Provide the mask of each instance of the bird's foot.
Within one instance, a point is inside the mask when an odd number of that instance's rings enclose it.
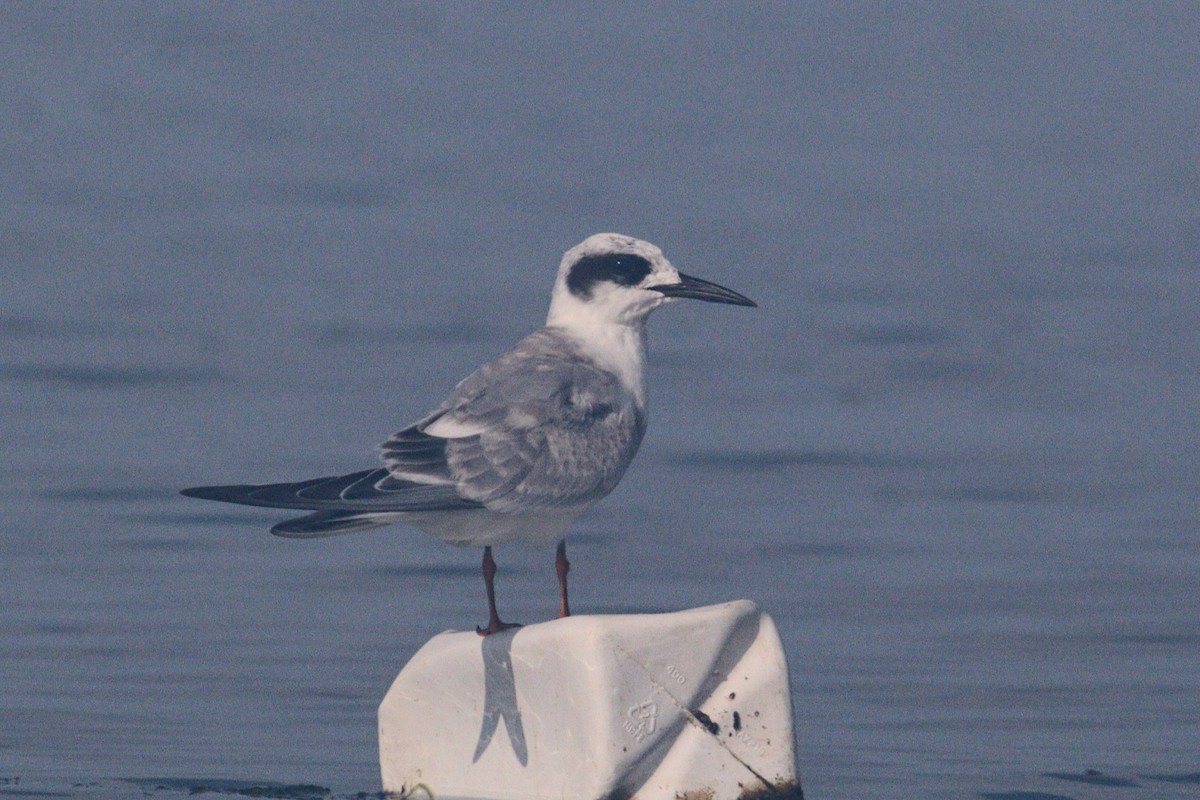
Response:
[[[509,623],[503,622],[497,618],[492,618],[486,628],[477,627],[476,631],[479,636],[484,637],[500,632],[516,628],[522,627],[521,623]]]

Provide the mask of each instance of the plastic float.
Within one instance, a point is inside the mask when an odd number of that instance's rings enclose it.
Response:
[[[379,736],[382,780],[385,793],[417,797],[513,800],[597,800],[604,798],[723,800],[779,796],[802,797],[796,773],[788,673],[781,643],[772,619],[744,600],[667,614],[578,616],[532,625],[482,638],[472,632],[446,632],[431,639],[400,672],[379,708]]]

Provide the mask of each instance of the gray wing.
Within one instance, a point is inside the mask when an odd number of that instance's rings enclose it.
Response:
[[[393,436],[381,446],[383,461],[394,477],[401,480],[455,486],[459,495],[496,511],[518,511],[586,504],[606,495],[615,487],[638,448],[645,428],[644,414],[614,374],[602,369],[581,354],[570,340],[548,328],[526,337],[514,350],[485,366],[462,382],[435,413]]]

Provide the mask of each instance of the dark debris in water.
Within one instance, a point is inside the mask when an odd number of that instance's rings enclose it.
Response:
[[[150,779],[127,779],[127,781],[149,791],[160,791],[183,792],[190,795],[213,794],[237,797],[270,798],[276,800],[323,800],[331,796],[331,789],[313,784],[280,784],[222,779],[152,778]]]
[[[1088,769],[1081,773],[1062,773],[1058,772],[1044,773],[1044,777],[1093,785],[1109,787],[1136,787],[1140,785],[1136,782],[1124,777],[1109,775],[1094,769]]]

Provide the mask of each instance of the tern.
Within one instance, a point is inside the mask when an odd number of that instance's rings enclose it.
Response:
[[[569,616],[565,535],[573,520],[616,487],[639,448],[647,421],[647,317],[654,309],[682,298],[745,306],[757,304],[735,291],[679,272],[655,245],[628,236],[600,232],[565,252],[559,267],[545,326],[461,381],[436,410],[390,437],[380,446],[382,466],[349,474],[288,483],[194,487],[181,492],[190,497],[255,506],[309,511],[307,515],[276,524],[270,532],[283,537],[312,538],[343,534],[397,523],[413,526],[454,545],[484,546],[482,567],[488,606],[488,624],[475,630],[484,636],[518,626],[500,620],[495,602],[493,545],[514,541],[544,546],[557,542],[555,564],[559,587],[559,617]]]

